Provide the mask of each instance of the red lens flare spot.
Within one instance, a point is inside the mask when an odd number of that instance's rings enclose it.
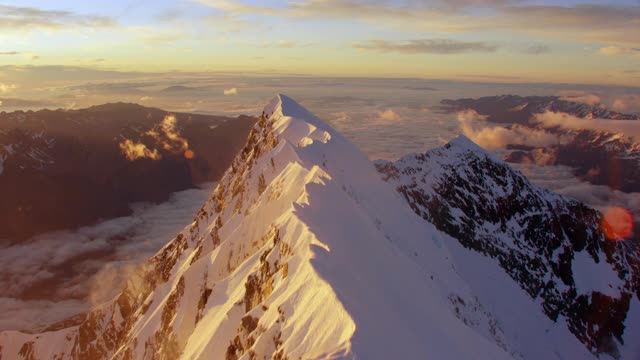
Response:
[[[189,149],[184,152],[184,157],[189,160],[194,158],[195,157],[195,153],[191,150],[190,151]]]
[[[611,207],[606,210],[603,219],[602,227],[606,237],[611,240],[623,240],[631,235],[633,228],[633,215],[627,210],[620,207]]]

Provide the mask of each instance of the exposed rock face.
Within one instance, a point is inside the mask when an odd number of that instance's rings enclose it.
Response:
[[[539,300],[545,314],[555,321],[563,317],[572,333],[594,353],[607,353],[615,357],[619,354],[616,343],[622,343],[631,297],[640,298],[640,252],[635,241],[606,241],[601,228],[602,217],[599,212],[577,201],[554,194],[532,184],[521,174],[462,136],[443,147],[431,150],[423,154],[408,155],[394,163],[381,161],[375,164],[387,182],[394,184],[416,213],[456,239],[464,246],[491,257],[533,298]],[[585,270],[578,263],[577,257],[609,270],[613,275],[603,286],[590,288],[578,283],[576,272]]]
[[[158,109],[122,103],[102,105],[80,110],[49,110],[22,112],[0,113],[0,235],[0,242],[4,239],[18,241],[42,232],[89,225],[100,219],[127,215],[131,212],[129,204],[140,201],[159,202],[167,200],[171,193],[193,187],[200,183],[217,180],[227,168],[237,152],[242,146],[255,119],[248,117],[229,118],[183,113],[172,114]]]
[[[274,123],[263,115],[256,127],[251,130],[246,143],[209,200],[198,213],[192,224],[179,234],[142,267],[138,274],[128,281],[120,296],[113,302],[92,311],[80,320],[81,324],[49,328],[52,339],[42,340],[40,335],[31,335],[6,331],[0,339],[12,343],[26,339],[20,346],[18,355],[26,359],[46,359],[50,357],[58,359],[161,359],[172,360],[180,357],[186,344],[185,327],[191,330],[212,310],[209,302],[217,284],[243,266],[249,257],[262,251],[257,268],[248,274],[244,269],[244,294],[238,302],[232,302],[225,321],[237,321],[238,334],[231,337],[226,357],[238,359],[245,353],[252,354],[250,358],[255,358],[256,338],[262,335],[271,345],[261,345],[261,354],[284,354],[277,340],[281,324],[270,330],[258,325],[260,318],[269,308],[263,304],[288,273],[288,259],[292,254],[291,248],[281,240],[278,227],[272,226],[257,241],[248,239],[223,241],[220,234],[224,227],[222,219],[232,220],[243,216],[258,199],[255,195],[258,187],[262,188],[259,195],[266,190],[265,175],[253,176],[252,169],[265,152],[272,150],[278,143],[273,127]],[[216,262],[225,265],[208,268],[206,263],[217,249]],[[183,266],[193,267],[190,276],[177,275]],[[271,311],[278,312],[278,323],[284,319],[284,311],[276,307]],[[0,357],[12,356],[9,349],[0,347]],[[269,173],[276,172],[276,163],[269,157]],[[196,283],[190,283],[194,272],[204,273]],[[49,348],[48,341],[55,341],[55,346]],[[156,325],[147,325],[149,320]]]

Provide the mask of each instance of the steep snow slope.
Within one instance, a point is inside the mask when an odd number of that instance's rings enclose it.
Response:
[[[339,133],[282,94],[265,107],[265,115],[253,129],[246,144],[194,221],[142,268],[115,300],[92,311],[80,325],[36,334],[0,333],[0,353],[3,358],[55,359],[243,359],[348,358],[371,359],[504,359],[522,357],[523,342],[545,345],[549,335],[541,334],[535,339],[524,339],[511,343],[490,309],[484,307],[460,275],[446,245],[453,241],[417,216],[389,184],[382,181],[369,160]],[[571,337],[562,347],[552,346],[546,352],[560,358],[587,358],[591,356]]]
[[[376,166],[407,200],[415,212],[455,239],[449,246],[460,266],[462,277],[469,281],[486,305],[501,304],[498,314],[505,315],[512,309],[515,328],[504,329],[508,337],[517,333],[532,335],[537,331],[529,332],[539,326],[532,323],[532,317],[514,310],[524,303],[537,303],[532,311],[545,314],[559,326],[567,328],[594,353],[606,353],[618,358],[638,358],[636,343],[624,328],[640,322],[640,318],[629,311],[640,301],[640,253],[634,241],[607,241],[601,229],[602,217],[599,212],[577,201],[552,193],[529,182],[523,175],[461,135],[441,148],[433,149],[424,154],[408,155],[394,163],[378,161]],[[486,281],[485,277],[493,273],[500,278],[511,277],[510,285],[495,286],[496,281]],[[529,299],[514,301],[513,290],[505,290],[516,286],[527,292]]]

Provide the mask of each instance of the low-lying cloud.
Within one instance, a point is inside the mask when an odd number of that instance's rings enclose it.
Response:
[[[613,206],[626,208],[632,212],[637,222],[640,218],[640,193],[627,193],[612,189],[605,185],[595,185],[582,181],[574,175],[571,167],[561,166],[541,166],[533,164],[509,164],[519,170],[532,182],[538,185],[565,196],[571,197],[587,204],[601,211]]]
[[[223,90],[223,94],[226,95],[237,95],[238,93],[238,89],[234,87],[233,88],[225,89]]]
[[[535,115],[532,122],[546,128],[552,128],[557,127],[574,130],[585,129],[610,132],[617,133],[621,133],[628,137],[633,137],[636,141],[640,139],[640,121],[634,120],[591,119],[581,118],[562,112],[555,112],[547,111],[547,112]]]
[[[396,112],[392,109],[386,109],[388,110],[380,111],[378,113],[378,118],[383,121],[386,122],[396,122],[400,120],[401,116]]]
[[[64,231],[40,235],[29,241],[0,249],[0,287],[4,290],[0,300],[0,331],[12,329],[31,329],[63,320],[73,315],[86,311],[92,307],[110,300],[118,294],[125,281],[140,265],[154,254],[192,220],[195,214],[210,193],[212,184],[205,187],[174,193],[169,201],[158,205],[138,204],[133,206],[134,212],[132,216],[118,218],[105,221],[93,226],[81,228],[75,231]]]
[[[486,123],[485,118],[473,110],[466,110],[458,113],[457,116],[459,127],[463,134],[482,147],[488,149],[498,149],[505,148],[509,145],[524,145],[540,147],[553,145],[561,143],[563,139],[556,135],[543,130],[535,129],[520,125],[511,125],[507,127]]]
[[[189,144],[187,139],[183,137],[177,126],[177,120],[175,115],[169,114],[164,117],[163,121],[150,130],[144,133],[143,136],[149,138],[155,145],[160,147],[167,151],[176,154],[186,152],[189,148]],[[134,141],[130,139],[126,139],[118,143],[122,153],[128,160],[133,161],[143,159],[160,160],[162,156],[158,149],[154,147],[151,148],[141,141]]]
[[[623,112],[640,112],[640,95],[622,95],[615,98],[612,103],[611,108],[616,111]]]
[[[181,134],[177,127],[177,120],[175,116],[171,114],[164,117],[163,121],[153,129],[144,134],[153,137],[165,150],[175,153],[185,152],[189,147],[188,141]]]
[[[0,83],[0,93],[5,93],[10,92],[16,89],[17,87],[17,85],[8,83]]]
[[[119,145],[122,153],[128,160],[133,161],[141,159],[145,159],[158,160],[162,158],[160,154],[157,149],[150,149],[144,144],[140,142],[134,142],[129,139],[124,139]]]
[[[559,95],[562,100],[581,103],[592,106],[602,103],[602,98],[597,94],[590,92],[584,91],[580,91],[568,90],[566,91],[560,91]]]

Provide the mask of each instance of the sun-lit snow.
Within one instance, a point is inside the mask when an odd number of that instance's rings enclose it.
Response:
[[[473,269],[472,264],[482,261],[477,253],[466,267],[462,248],[450,248],[451,239],[417,216],[391,185],[383,181],[369,159],[339,133],[286,96],[280,94],[265,109],[266,116],[254,128],[247,143],[193,222],[150,260],[145,273],[131,279],[120,297],[94,310],[82,325],[36,335],[5,332],[0,335],[1,354],[13,359],[26,345],[36,359],[59,358],[206,359],[338,359],[468,359],[555,358],[590,358],[589,353],[566,334],[565,326],[555,326],[541,316],[533,315],[531,331],[516,328],[527,312],[535,312],[535,304],[527,302],[502,310],[511,300],[525,297],[494,265],[486,265],[488,278]],[[482,289],[493,281],[496,293]]]

